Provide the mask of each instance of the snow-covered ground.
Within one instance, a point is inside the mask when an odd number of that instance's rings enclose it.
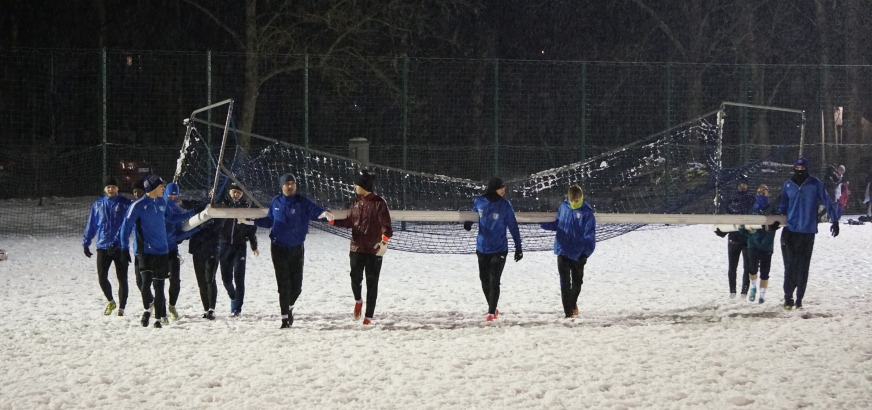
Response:
[[[600,243],[587,266],[577,320],[562,319],[555,257],[547,252],[528,253],[520,263],[509,262],[504,271],[499,321],[485,323],[486,305],[478,279],[475,256],[425,255],[389,251],[384,260],[375,325],[368,328],[353,320],[346,240],[314,230],[308,238],[303,293],[297,303],[294,328],[280,331],[278,298],[265,230],[259,233],[265,253],[249,258],[244,315],[238,319],[227,318],[228,296],[219,288],[219,319],[213,322],[199,318],[202,312],[189,254],[182,268],[181,320],[161,329],[140,327],[141,297],[132,291],[126,317],[103,316],[104,301],[97,282],[93,259],[83,257],[79,238],[0,238],[0,247],[9,252],[9,260],[0,263],[0,336],[0,409],[49,408],[217,408],[240,409],[281,408],[735,408],[787,409],[802,408],[872,408],[872,254],[869,241],[872,225],[844,226],[840,237],[817,235],[804,311],[785,312],[781,307],[783,271],[780,253],[775,253],[769,298],[763,305],[727,298],[726,242],[704,225],[636,232]]]

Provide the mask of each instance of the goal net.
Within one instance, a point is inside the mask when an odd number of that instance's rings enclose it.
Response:
[[[554,233],[540,229],[536,222],[555,212],[571,184],[578,184],[584,189],[585,199],[595,210],[598,221],[597,240],[602,241],[639,229],[663,228],[667,223],[753,223],[747,217],[743,220],[722,216],[721,203],[733,193],[736,179],[748,178],[752,190],[760,183],[771,184],[773,199],[780,195],[780,185],[797,154],[790,149],[742,158],[725,149],[723,142],[729,106],[590,159],[506,181],[506,196],[519,216],[521,234],[525,251],[552,250]],[[280,193],[278,177],[286,172],[296,175],[300,192],[325,208],[345,210],[354,197],[353,181],[359,171],[367,167],[376,177],[375,192],[385,199],[393,215],[438,215],[430,218],[394,217],[392,249],[424,253],[445,253],[462,254],[475,252],[476,230],[464,231],[460,222],[474,215],[456,211],[470,211],[474,198],[484,193],[485,182],[362,163],[353,159],[281,142],[253,134],[247,136],[270,142],[265,148],[249,154],[237,143],[242,132],[235,129],[230,113],[225,124],[210,123],[197,117],[196,112],[191,117],[175,177],[182,189],[182,196],[190,198],[221,197],[229,180],[236,179],[245,187],[253,203],[267,207],[272,197]],[[791,112],[792,119],[773,127],[787,130],[779,139],[799,138],[800,115]],[[220,143],[209,143],[200,130],[210,126],[225,134]],[[350,231],[314,221],[310,226],[348,238]],[[701,222],[690,221],[681,214],[708,216]],[[665,216],[653,220],[649,214]],[[450,173],[451,165],[446,164],[446,173]]]

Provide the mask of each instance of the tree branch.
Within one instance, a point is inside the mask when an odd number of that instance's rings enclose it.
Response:
[[[652,17],[657,22],[659,27],[675,46],[684,58],[687,59],[687,51],[679,39],[674,35],[669,27],[659,16],[655,11],[639,0],[631,0],[635,3]]]
[[[231,28],[218,18],[214,13],[198,3],[193,0],[182,0],[198,9],[217,24],[220,27],[229,33],[231,37],[234,41],[240,48],[240,49],[245,50],[245,45],[239,37],[237,33]]]

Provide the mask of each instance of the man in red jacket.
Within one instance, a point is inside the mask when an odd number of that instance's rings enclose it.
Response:
[[[371,324],[377,299],[378,283],[383,257],[387,250],[387,243],[392,235],[391,220],[386,202],[380,197],[373,193],[374,176],[367,171],[361,171],[355,180],[355,189],[358,196],[352,202],[346,219],[329,222],[337,227],[348,228],[352,229],[352,236],[350,244],[351,284],[355,300],[354,315],[355,320],[360,319],[363,301],[362,296],[362,282],[365,270],[367,292],[366,311],[363,325]]]

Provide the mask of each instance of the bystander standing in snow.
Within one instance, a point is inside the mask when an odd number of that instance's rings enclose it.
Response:
[[[227,218],[223,220],[219,236],[219,261],[222,277],[222,281],[230,299],[231,316],[240,316],[244,302],[245,288],[246,260],[247,254],[246,242],[249,242],[253,255],[259,256],[258,244],[256,235],[257,227],[240,220]],[[231,183],[227,196],[224,201],[225,206],[231,208],[251,208],[249,202],[243,198],[243,190],[235,183]]]
[[[362,283],[365,273],[367,296],[363,325],[369,325],[372,321],[377,300],[379,278],[383,257],[388,248],[388,243],[393,234],[389,210],[385,201],[373,192],[375,176],[365,170],[359,173],[355,179],[354,186],[357,196],[350,205],[347,217],[341,220],[336,220],[330,223],[339,227],[351,229],[350,253],[349,251],[351,285],[355,303],[353,314],[355,320],[360,318],[363,304],[362,293]]]
[[[326,211],[306,197],[298,193],[296,177],[291,174],[284,174],[278,179],[283,194],[273,197],[266,217],[253,220],[256,226],[270,229],[271,253],[278,289],[282,319],[280,328],[290,328],[293,324],[293,311],[295,303],[301,293],[302,287],[304,259],[304,243],[308,230],[309,221],[321,219],[332,220],[333,215]]]
[[[737,289],[737,274],[738,264],[741,256],[743,269],[741,293],[742,298],[747,297],[747,293],[750,285],[749,280],[749,272],[750,268],[747,247],[747,238],[737,231],[726,233],[717,229],[716,234],[721,237],[728,236],[728,281],[730,294],[730,298],[735,298]],[[737,189],[727,206],[727,213],[741,215],[749,213],[755,202],[755,197],[748,192],[748,186],[746,177],[741,177],[737,185]]]
[[[472,210],[479,213],[479,223],[476,248],[481,285],[488,304],[488,313],[485,321],[492,321],[498,318],[499,314],[497,307],[500,294],[500,280],[505,265],[508,252],[506,229],[510,230],[515,246],[514,261],[518,262],[523,258],[522,243],[514,211],[510,202],[504,198],[506,190],[505,185],[500,178],[494,177],[488,181],[485,194],[475,199]],[[467,231],[471,230],[473,222],[466,221],[463,226]]]
[[[104,182],[104,191],[106,195],[93,203],[83,236],[82,246],[86,255],[89,259],[92,255],[89,247],[96,234],[97,240],[96,245],[98,282],[108,302],[103,315],[110,315],[117,306],[108,277],[109,266],[114,263],[119,286],[118,293],[120,306],[117,315],[122,317],[128,298],[128,273],[129,255],[122,255],[128,251],[121,249],[120,240],[117,235],[120,229],[131,202],[128,198],[119,195],[116,178],[108,177]]]
[[[140,266],[143,283],[141,290],[144,308],[141,323],[144,327],[148,327],[151,314],[149,310],[150,304],[154,301],[155,319],[155,327],[159,328],[169,323],[166,317],[166,303],[164,291],[164,280],[169,279],[168,255],[169,251],[167,240],[166,223],[182,222],[195,214],[194,210],[178,214],[172,213],[168,208],[167,203],[163,196],[165,189],[165,185],[162,179],[155,175],[149,175],[144,182],[145,196],[134,202],[130,207],[122,225],[120,235],[121,245],[124,255],[128,255],[130,233],[135,229],[140,233],[142,242],[139,247],[141,252]],[[150,292],[153,285],[155,294]]]
[[[570,318],[579,315],[577,301],[583,281],[584,269],[587,260],[595,250],[596,242],[596,220],[592,209],[588,203],[584,202],[584,194],[582,188],[577,185],[573,185],[568,188],[567,199],[559,207],[556,221],[539,225],[542,229],[556,231],[554,246],[554,254],[558,256],[557,261],[557,267],[560,280],[561,296],[565,318]]]
[[[834,205],[820,180],[808,174],[809,162],[806,158],[798,158],[794,165],[794,175],[783,184],[781,201],[776,213],[787,215],[787,222],[781,236],[781,246],[784,264],[784,309],[802,308],[802,302],[806,288],[808,278],[810,261],[815,239],[815,235],[818,231],[817,212],[819,200],[825,207],[832,223],[830,230],[833,237],[839,236],[838,219]]]

